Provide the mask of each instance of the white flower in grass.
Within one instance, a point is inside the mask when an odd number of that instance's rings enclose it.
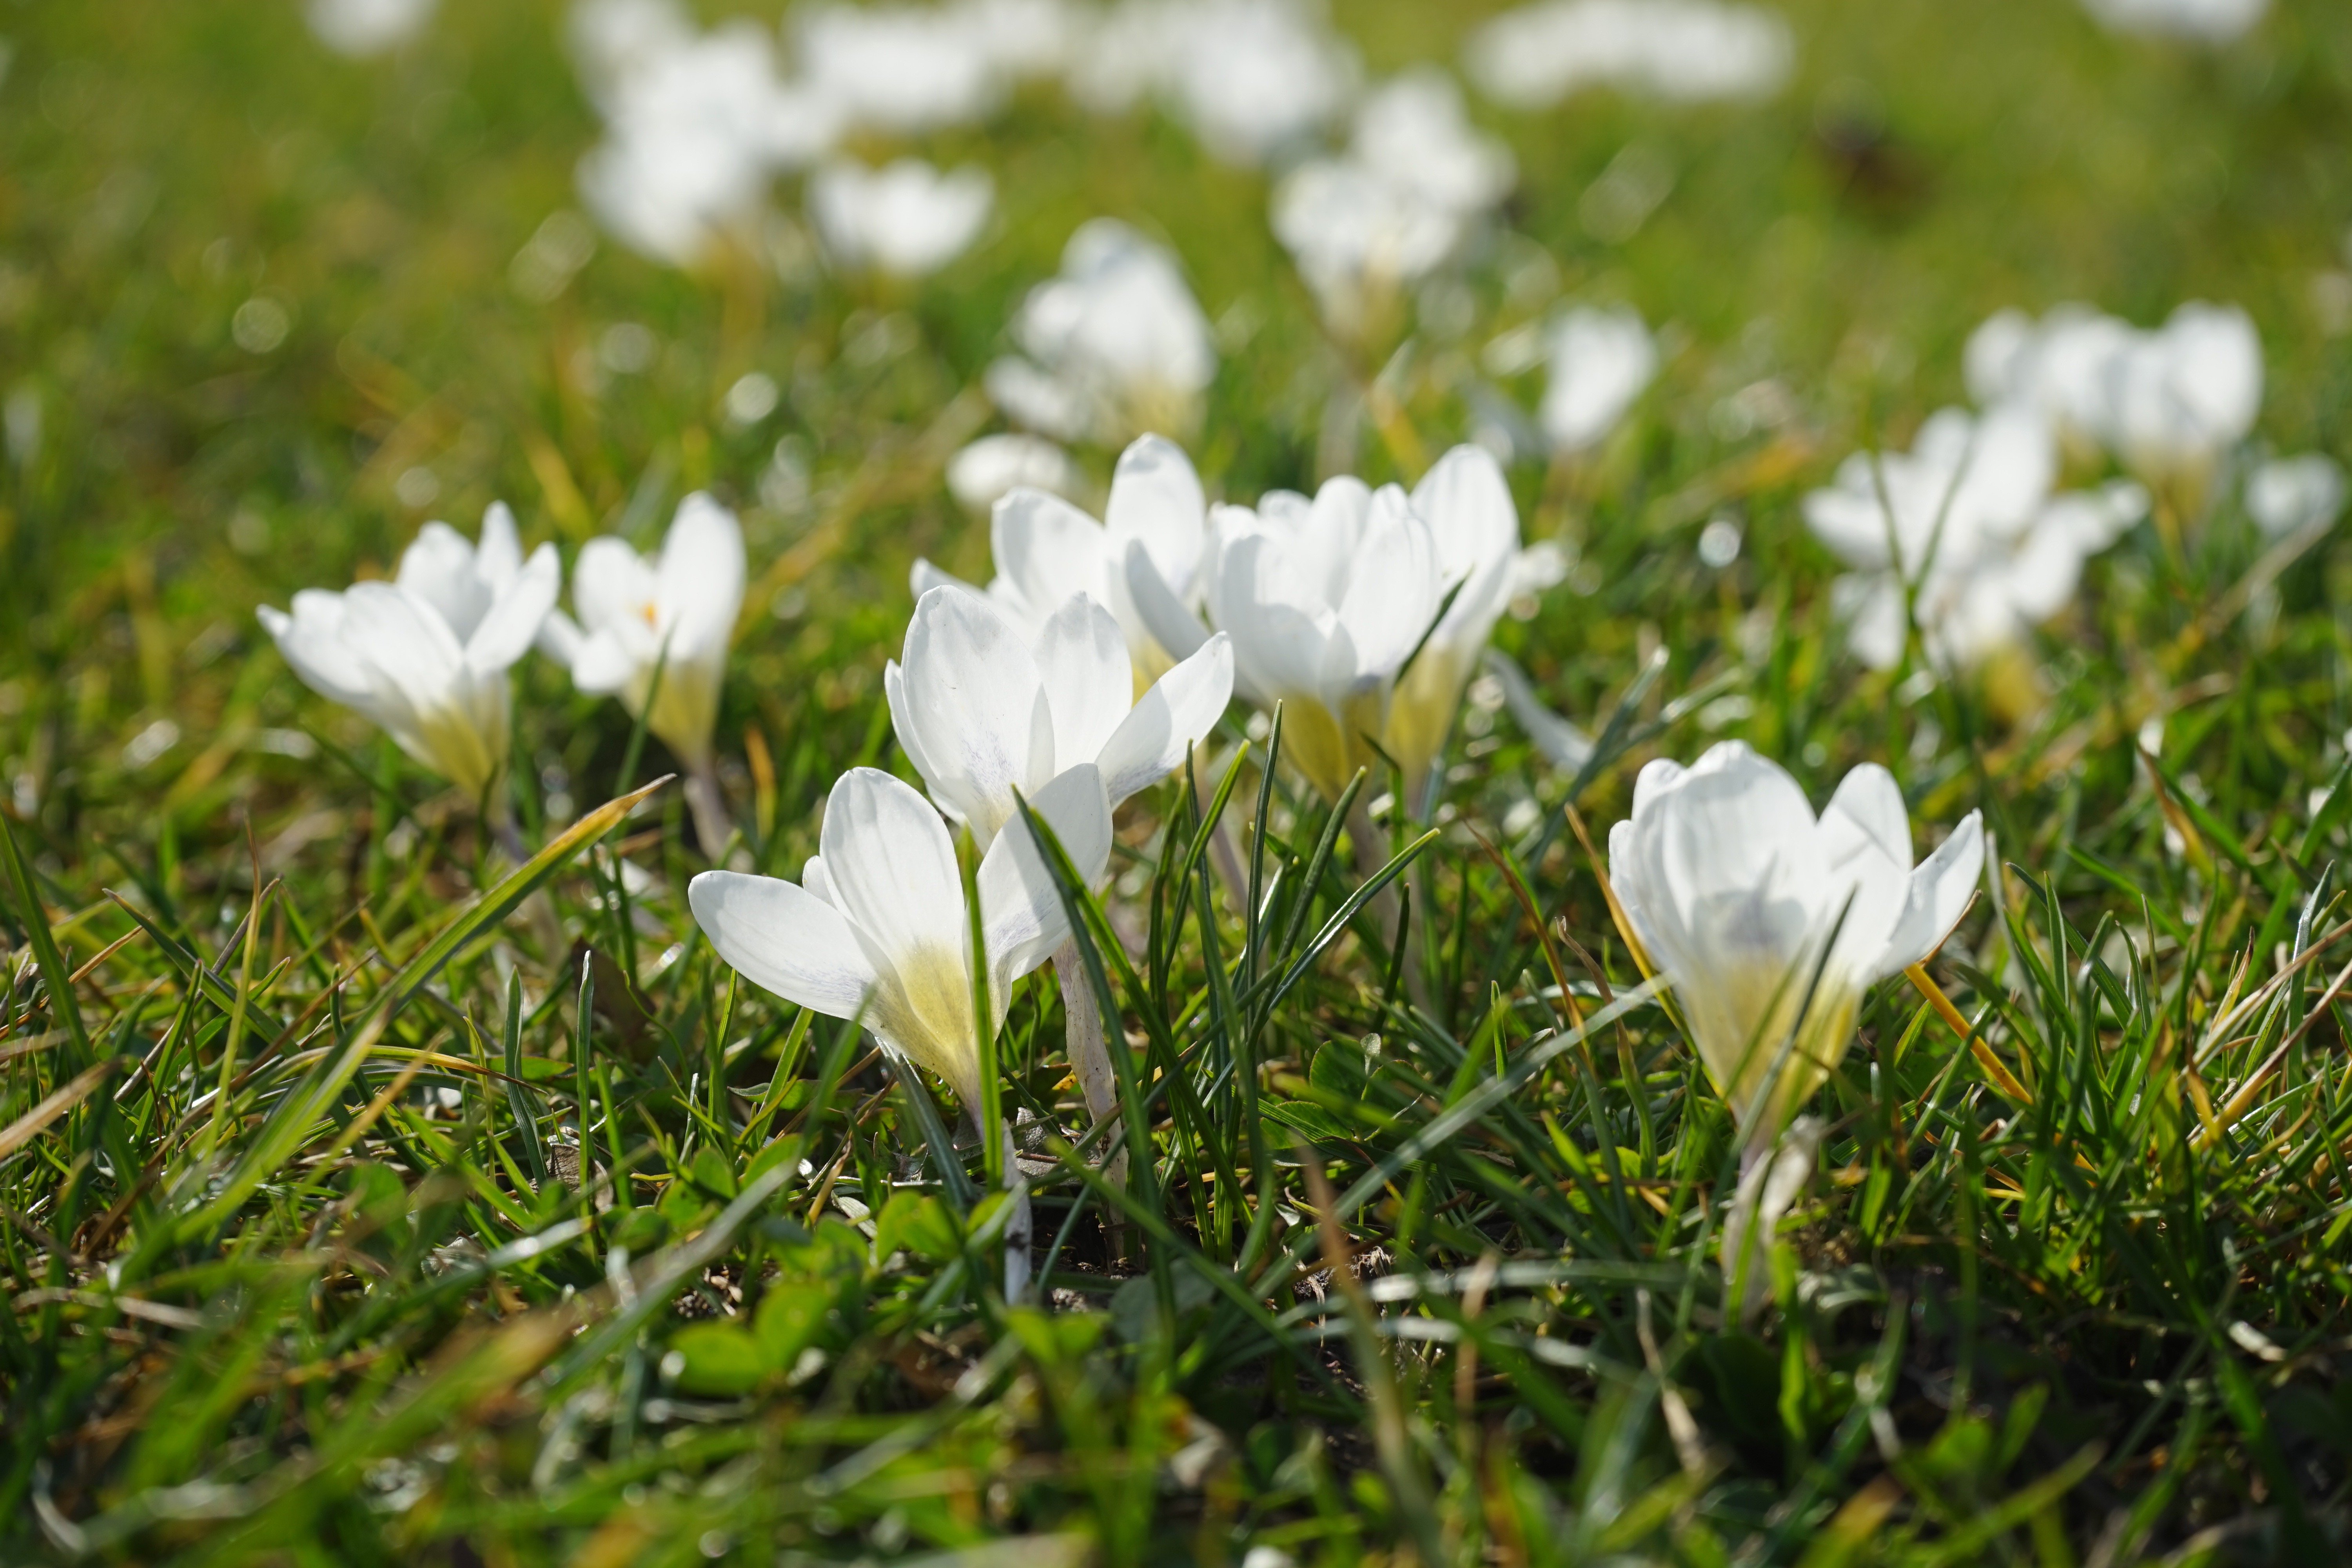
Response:
[[[2326,455],[2311,454],[2266,461],[2253,469],[2245,481],[2244,501],[2247,511],[2265,537],[2283,538],[2305,529],[2331,524],[2343,511],[2347,498],[2345,469]]]
[[[1398,678],[1436,618],[1450,583],[1433,531],[1398,486],[1374,490],[1351,477],[1327,481],[1314,499],[1281,490],[1264,496],[1255,509],[1222,505],[1213,510],[1202,584],[1208,626],[1178,600],[1137,548],[1128,552],[1128,589],[1148,629],[1172,654],[1188,654],[1208,638],[1212,626],[1233,638],[1236,691],[1261,708],[1285,703],[1284,755],[1310,784],[1335,802],[1357,769],[1381,766],[1371,745],[1384,735]]]
[[[2269,0],[2084,0],[2085,6],[2099,22],[2116,32],[2178,37],[2212,45],[2229,43],[2252,29],[2268,11]]]
[[[969,166],[945,172],[920,159],[902,158],[877,170],[845,159],[827,163],[810,179],[808,210],[827,252],[836,264],[850,270],[870,269],[907,279],[925,277],[962,255],[977,238],[992,208],[993,184],[985,171]]]
[[[307,15],[313,34],[330,48],[352,58],[384,53],[409,40],[422,30],[436,8],[437,0],[310,0]]]
[[[1794,44],[1789,26],[1777,12],[1759,6],[1708,0],[1541,0],[1496,16],[1473,33],[1465,52],[1471,76],[1491,98],[1520,108],[1542,109],[1585,87],[1610,86],[1677,101],[1768,98],[1787,79],[1794,61]]]
[[[923,594],[907,634],[902,659],[885,668],[886,691],[897,737],[942,812],[969,826],[978,846],[988,849],[1017,814],[1016,794],[1039,796],[1051,782],[1077,769],[1091,769],[1112,808],[1183,764],[1191,748],[1209,733],[1231,699],[1234,662],[1228,639],[1214,637],[1139,696],[1124,636],[1108,609],[1083,592],[1071,596],[1034,632],[1006,617],[985,598],[961,586],[941,586]]]
[[[1873,763],[1853,769],[1818,818],[1790,775],[1739,742],[1723,742],[1688,768],[1661,758],[1637,775],[1632,816],[1611,831],[1608,868],[1619,903],[1653,966],[1667,979],[1703,1065],[1754,1150],[1770,1144],[1789,1118],[1832,1070],[1851,1043],[1863,994],[1873,984],[1929,957],[1964,913],[1984,865],[1980,815],[1972,811],[1924,862],[1914,865],[1908,813],[1892,775]]]
[[[289,614],[262,605],[258,616],[298,676],[317,692],[363,715],[386,731],[408,754],[479,803],[494,823],[506,820],[503,778],[510,746],[509,669],[538,638],[560,588],[560,566],[552,545],[542,545],[525,561],[509,510],[494,503],[485,515],[478,548],[441,521],[428,522],[404,555],[394,581],[361,583],[341,593],[307,589],[295,595]]]
[[[713,763],[713,735],[729,647],[745,592],[746,561],[741,531],[735,515],[698,491],[681,501],[659,552],[646,559],[618,537],[599,537],[582,548],[572,585],[577,623],[559,611],[548,618],[547,651],[568,665],[581,691],[615,696],[694,773],[708,773]]]
[[[1517,179],[1516,160],[1507,144],[1476,130],[1466,118],[1461,94],[1453,79],[1437,67],[1423,66],[1408,69],[1374,89],[1357,110],[1349,153],[1356,162],[1436,205],[1463,214],[1484,212],[1501,203],[1509,194]]]
[[[964,506],[984,513],[1014,489],[1028,489],[1065,496],[1076,492],[1084,482],[1068,456],[1058,445],[1041,437],[1017,433],[1000,433],[980,437],[958,451],[948,466],[945,479],[950,491]]]
[[[2048,425],[2021,408],[2009,405],[1977,418],[1959,409],[1941,409],[1923,426],[1910,453],[1852,454],[1839,468],[1834,485],[1806,497],[1804,513],[1815,534],[1854,570],[1832,592],[1856,655],[1873,668],[1890,668],[1900,661],[1906,638],[1906,590],[1930,657],[1947,668],[1969,666],[2061,611],[2074,597],[2084,560],[2105,548],[2147,511],[2147,493],[2133,483],[2052,496],[2059,462]]]
[[[980,26],[986,18],[940,6],[823,5],[796,11],[791,24],[804,74],[816,91],[839,108],[852,124],[900,135],[979,121],[993,112],[1003,98],[1004,77]]]
[[[1345,108],[1358,78],[1357,58],[1315,0],[1124,0],[1097,27],[1092,47],[1070,74],[1070,89],[1083,100],[1101,110],[1121,110],[1147,92],[1157,93],[1218,160],[1244,166],[1260,164],[1332,121]]]
[[[1008,356],[990,365],[984,383],[992,400],[1014,422],[1060,440],[1120,442],[1148,429],[1186,431],[1197,425],[1201,402],[1218,367],[1209,324],[1172,254],[1118,220],[1097,218],[1080,226],[1066,247],[1059,276],[1031,289],[1013,322],[1012,335],[1025,357]]]
[[[828,1017],[858,1017],[892,1053],[944,1079],[976,1118],[981,1101],[980,1057],[973,1008],[970,915],[952,841],[938,813],[911,787],[887,773],[861,767],[844,775],[832,789],[820,834],[820,856],[808,862],[801,883],[723,871],[703,872],[688,887],[695,919],[725,961],[761,988]],[[993,1023],[1002,1024],[1014,982],[1046,962],[1070,934],[1055,884],[1025,826],[1002,835],[982,858],[976,878]],[[1088,765],[1057,777],[1031,796],[1031,805],[1052,829],[1081,877],[1097,879],[1108,860],[1112,829],[1100,776]]]
[[[1206,541],[1205,501],[1199,479],[1182,449],[1161,437],[1145,435],[1127,447],[1117,466],[1104,520],[1097,521],[1072,503],[1037,489],[1015,488],[994,503],[990,538],[997,574],[984,591],[989,601],[1033,638],[1075,594],[1091,595],[1115,615],[1139,676],[1152,679],[1174,662],[1173,655],[1154,637],[1129,589],[1127,561],[1129,550],[1139,550],[1157,592],[1189,608],[1200,603],[1200,574]],[[935,585],[971,587],[920,559],[912,571],[912,587],[919,599]],[[1203,640],[1204,634],[1187,638],[1187,654]]]
[[[1578,307],[1564,313],[1552,326],[1548,343],[1549,380],[1539,416],[1543,430],[1558,450],[1579,454],[1599,446],[1616,427],[1655,375],[1659,361],[1654,342],[1639,314],[1632,310]]]

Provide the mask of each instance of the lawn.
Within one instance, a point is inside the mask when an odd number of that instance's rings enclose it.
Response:
[[[1346,0],[1295,12],[1353,48],[1357,90],[1434,61],[1516,170],[1421,279],[1340,302],[1276,236],[1289,150],[1253,166],[1167,94],[1106,108],[1097,68],[1023,76],[971,114],[834,127],[851,154],[984,170],[988,215],[938,268],[855,267],[791,170],[682,255],[647,255],[582,174],[625,118],[564,4],[443,5],[409,40],[356,58],[326,47],[293,0],[0,7],[0,1558],[34,1563],[1587,1564],[2315,1563],[2352,1555],[2352,551],[2326,506],[2273,526],[2255,475],[2272,458],[2352,452],[2352,28],[2326,0],[2279,0],[2243,37],[2211,44],[2108,31],[2074,0],[1781,0],[1787,68],[1755,92],[1699,100],[1602,84],[1530,107],[1467,86],[1465,47],[1497,4]],[[1165,252],[1199,307],[1203,374],[1023,450],[1099,516],[1129,436],[1158,426],[1229,503],[1349,476],[1411,490],[1444,461],[1502,475],[1528,556],[1507,583],[1413,557],[1350,646],[1398,645],[1344,705],[1275,689],[1245,607],[1191,600],[1240,683],[1122,804],[1045,766],[983,823],[885,688],[934,682],[937,726],[1003,697],[996,615],[935,580],[1012,572],[961,453],[1021,426],[998,369],[1080,224],[1108,216]],[[591,636],[636,636],[575,593],[607,534],[650,554],[697,492],[740,521],[744,593],[604,681],[534,617],[488,677],[484,776],[308,686],[257,611],[392,576],[429,519],[474,542],[500,501]],[[2025,430],[2053,466],[2016,525],[2055,539],[2042,492],[2138,500],[2052,565],[1953,478],[1994,445],[1979,323],[2078,301],[2148,330],[2197,300],[2241,308],[2261,346],[2259,406],[2200,456],[2163,425]],[[1641,320],[1648,366],[1579,440],[1546,407],[1556,322]],[[1812,817],[1852,774],[1891,801],[1895,881],[1809,880]],[[1715,774],[1805,795],[1801,829],[1677,816],[1669,773],[1730,742]],[[1978,515],[1997,611],[1970,643],[1930,561]],[[1191,649],[1114,574],[1105,636],[1150,679]],[[1959,866],[1916,952],[1891,940],[1909,855]],[[1969,453],[1905,501],[1897,454],[1930,451],[1944,407],[1979,408]],[[1369,575],[1391,538],[1432,538],[1391,490],[1332,560]],[[858,920],[846,1005],[778,986]],[[1045,945],[969,974],[1016,881]],[[862,911],[895,901],[949,944],[885,961]],[[1439,689],[1424,768],[1396,716],[1425,677]],[[1761,928],[1793,921],[1793,964],[1742,971]],[[1892,641],[1874,658],[1855,595],[1875,582]],[[778,36],[775,0],[701,5]],[[1448,628],[1491,593],[1447,688]],[[2227,379],[2200,362],[2168,395],[2193,404]],[[1676,935],[1669,888],[1716,889]],[[1299,74],[1229,105],[1271,114]]]

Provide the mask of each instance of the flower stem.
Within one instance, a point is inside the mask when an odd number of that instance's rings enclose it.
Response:
[[[1055,952],[1053,963],[1065,1009],[1066,1024],[1066,1050],[1092,1123],[1116,1114],[1119,1104],[1117,1077],[1108,1054],[1103,1018],[1074,941],[1069,941]],[[1115,1185],[1125,1184],[1129,1152],[1122,1147],[1110,1160],[1105,1170],[1106,1179]],[[1109,1222],[1114,1254],[1123,1253],[1121,1219],[1114,1214]]]
[[[735,828],[724,801],[713,766],[705,763],[691,770],[685,782],[686,798],[695,824],[698,839],[705,858],[716,865],[722,860]]]

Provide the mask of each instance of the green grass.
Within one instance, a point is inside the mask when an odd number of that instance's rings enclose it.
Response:
[[[992,1292],[988,1206],[935,1146],[957,1109],[842,1029],[732,982],[684,910],[696,856],[677,792],[538,869],[560,941],[467,816],[380,739],[299,688],[251,609],[389,566],[421,519],[512,500],[531,540],[653,533],[689,487],[740,503],[763,593],[731,667],[720,739],[750,855],[795,875],[830,781],[857,763],[899,769],[878,689],[917,552],[979,574],[986,540],[938,482],[1012,305],[1097,211],[1146,222],[1181,252],[1227,350],[1195,452],[1213,488],[1240,499],[1341,460],[1384,479],[1415,458],[1324,414],[1352,376],[1265,228],[1263,181],[1211,164],[1166,121],[1085,121],[1045,91],[938,148],[995,170],[1003,216],[982,248],[921,291],[860,292],[804,264],[681,276],[606,247],[553,303],[523,300],[507,273],[594,136],[547,5],[456,6],[401,59],[352,67],[312,45],[293,9],[110,1],[0,10],[0,392],[40,414],[38,450],[0,470],[0,752],[8,787],[0,1135],[0,1554],[12,1561],[516,1563],[878,1560],[1044,1537],[957,1563],[1238,1563],[1257,1544],[1306,1563],[2090,1563],[2326,1561],[2352,1549],[2347,1028],[2345,768],[2352,554],[2334,537],[2235,599],[2257,549],[2228,510],[2179,557],[2144,528],[2092,565],[2082,604],[1998,679],[1923,685],[1846,659],[1794,500],[1851,447],[1958,398],[1958,344],[1989,310],[2081,297],[2148,322],[2189,296],[2242,301],[2262,325],[2271,374],[2262,438],[2344,455],[2352,353],[2322,306],[2352,217],[2352,30],[2299,0],[2218,57],[2108,38],[2068,4],[1794,4],[1800,78],[1763,109],[1671,110],[1598,96],[1495,125],[1522,160],[1510,238],[1469,268],[1473,331],[1423,334],[1391,374],[1420,447],[1459,439],[1482,397],[1479,346],[1565,295],[1634,301],[1675,344],[1658,390],[1595,465],[1514,474],[1529,534],[1570,542],[1584,567],[1500,639],[1604,750],[1578,779],[1548,772],[1501,715],[1472,709],[1415,888],[1431,1005],[1413,1007],[1325,814],[1247,746],[1227,816],[1270,900],[1234,900],[1202,855],[1202,805],[1165,785],[1127,821],[1111,898],[1140,953],[1092,929],[1138,1067],[1117,1134],[1139,1152],[1124,1192],[1058,1142],[1034,1186],[1055,1307],[1010,1310]],[[2018,1106],[1917,995],[1884,985],[1818,1108],[1833,1128],[1752,1331],[1727,1323],[1711,1239],[1737,1154],[1727,1114],[1626,955],[1561,806],[1604,830],[1642,762],[1736,735],[1787,763],[1819,801],[1854,762],[1886,762],[1927,823],[1982,805],[2009,869],[1937,961],[1937,976],[2032,1098]],[[622,715],[537,661],[520,672],[518,795],[530,838],[667,771]],[[1052,981],[1024,982],[999,1045],[1008,1105],[1078,1133]],[[1675,170],[1665,205],[1622,246],[1584,233],[1578,198],[1629,141]],[[1454,50],[1459,8],[1370,0],[1334,7],[1377,69]],[[657,334],[655,367],[598,384],[580,368],[614,321]],[[1765,431],[1714,416],[1727,395],[1771,378],[1795,412]],[[229,321],[259,291],[292,312],[282,347],[242,352]],[[722,394],[754,367],[787,389],[772,419],[730,427]],[[1733,567],[1702,567],[1696,535],[1719,511],[1746,530]],[[810,480],[761,489],[782,439]],[[394,482],[423,467],[440,494],[405,507]],[[562,1178],[587,1121],[589,1194]],[[2160,781],[2133,747],[2162,718]]]

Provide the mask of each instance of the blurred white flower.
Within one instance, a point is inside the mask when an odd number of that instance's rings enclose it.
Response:
[[[724,231],[749,224],[761,208],[772,173],[807,163],[833,143],[841,127],[829,101],[779,79],[769,33],[742,18],[701,36],[675,33],[654,19],[661,13],[628,8],[613,20],[580,26],[583,56],[644,38],[643,50],[593,65],[595,70],[611,68],[598,96],[606,119],[606,139],[582,160],[577,177],[583,199],[597,217],[626,245],[656,258],[684,266],[699,258]]]
[[[2210,44],[2229,43],[2252,29],[2266,13],[2270,0],[2084,0],[2085,8],[2105,26],[2118,32],[2179,37]]]
[[[1000,433],[980,437],[961,449],[949,463],[945,479],[951,493],[966,507],[983,513],[992,510],[997,501],[1017,489],[1030,489],[1066,497],[1076,492],[1084,482],[1066,453],[1055,443],[1037,437],[1016,433]]]
[[[994,111],[1003,99],[1003,81],[980,32],[964,14],[952,8],[902,5],[856,5],[829,4],[797,10],[791,22],[798,57],[808,80],[856,125],[902,135],[980,121]]]
[[[2254,468],[2244,483],[2244,503],[2249,515],[2266,537],[2282,538],[2307,529],[2330,525],[2343,511],[2347,499],[2347,479],[2343,468],[2325,454],[2311,454],[2266,461]]]
[[[1463,444],[1444,455],[1412,491],[1412,509],[1429,529],[1435,547],[1438,575],[1454,595],[1396,683],[1381,736],[1382,747],[1400,766],[1416,813],[1435,776],[1435,763],[1496,624],[1511,598],[1531,573],[1520,543],[1517,511],[1500,463],[1484,447]]]
[[[845,159],[829,162],[816,172],[809,183],[808,204],[811,217],[828,255],[845,270],[870,269],[906,279],[924,277],[961,256],[978,237],[992,208],[993,183],[982,169],[968,166],[943,173],[927,162],[909,156],[876,170]]]
[[[1354,52],[1333,30],[1317,0],[1124,0],[1097,25],[1090,45],[1073,64],[1068,86],[1080,100],[1102,110],[1121,110],[1146,94],[1155,94],[1198,135],[1212,154],[1228,163],[1255,166],[1326,126],[1344,110],[1359,71]]]
[[[478,803],[494,824],[507,820],[503,781],[510,743],[509,669],[538,638],[560,589],[560,566],[552,545],[542,545],[525,562],[511,512],[494,503],[485,515],[478,548],[441,521],[428,522],[404,553],[394,582],[363,582],[341,593],[306,589],[294,595],[290,615],[265,605],[256,612],[289,665],[308,686],[381,726],[414,760],[440,774]]]
[[[1013,337],[1026,357],[1000,358],[985,374],[986,389],[1008,418],[1060,440],[1123,441],[1145,430],[1188,431],[1198,425],[1201,402],[1218,367],[1209,324],[1171,253],[1117,220],[1098,218],[1080,226],[1066,246],[1059,276],[1030,290],[1012,327]]]
[[[1636,779],[1632,816],[1611,831],[1608,864],[1617,900],[1653,966],[1668,979],[1700,1059],[1753,1150],[1769,1147],[1789,1118],[1834,1068],[1851,1043],[1860,1002],[1868,986],[1932,955],[1965,911],[1984,864],[1980,815],[1972,811],[1927,860],[1914,867],[1908,814],[1894,777],[1874,763],[1853,769],[1818,819],[1793,778],[1739,742],[1723,742],[1688,768],[1663,758],[1647,764]]]
[[[2200,510],[2218,462],[2251,432],[2260,409],[2264,377],[2260,340],[2251,321],[2239,308],[2193,301],[2180,306],[2159,330],[2141,330],[2079,306],[2059,306],[2037,323],[2016,310],[1996,314],[1973,333],[1965,356],[1970,392],[1981,404],[2015,403],[2038,410],[2074,445],[2105,449],[2147,483],[2171,494],[2185,512]]]
[[[1180,766],[1224,711],[1233,691],[1233,657],[1228,638],[1215,637],[1140,693],[1118,623],[1103,605],[1083,592],[1070,596],[1034,633],[967,588],[942,585],[923,594],[906,636],[902,660],[886,666],[885,688],[897,737],[942,813],[970,827],[978,847],[986,850],[1018,814],[1018,796],[1034,798],[1054,780],[1081,766],[1092,766],[1111,809]]]
[[[331,49],[346,56],[362,57],[391,51],[419,33],[433,16],[438,0],[310,0],[306,15],[313,34]]]
[[[746,560],[740,528],[733,513],[698,491],[680,502],[659,552],[646,559],[618,537],[601,536],[583,547],[573,573],[572,598],[578,622],[558,611],[549,617],[544,647],[569,668],[582,691],[614,695],[694,773],[707,775],[713,764],[713,737],[727,656],[745,591]]]
[[[1121,626],[1132,662],[1144,679],[1157,678],[1176,658],[1153,637],[1129,588],[1130,570],[1146,573],[1154,596],[1168,598],[1188,615],[1200,603],[1202,562],[1206,542],[1206,503],[1199,479],[1183,450],[1160,437],[1145,435],[1125,449],[1118,464],[1102,522],[1066,500],[1034,489],[1015,489],[995,502],[990,536],[996,574],[983,595],[1029,637],[1035,638],[1073,595],[1087,594],[1108,607]],[[919,600],[935,586],[949,585],[981,592],[919,559],[910,579]],[[1129,554],[1138,551],[1140,563],[1129,568]],[[1184,654],[1202,639],[1190,636]]]
[[[1328,319],[1345,331],[1358,331],[1402,288],[1420,280],[1455,256],[1475,221],[1507,195],[1517,173],[1508,149],[1470,127],[1452,79],[1430,67],[1394,78],[1370,96],[1358,112],[1352,145],[1345,157],[1313,160],[1292,171],[1277,186],[1273,202],[1273,229],[1297,261]]]
[[[1255,508],[1214,507],[1202,585],[1208,624],[1178,601],[1135,548],[1128,552],[1128,588],[1145,626],[1171,656],[1186,657],[1207,640],[1211,625],[1233,638],[1236,693],[1265,710],[1285,703],[1284,756],[1312,786],[1335,802],[1357,770],[1380,766],[1371,743],[1385,735],[1398,678],[1437,616],[1450,581],[1435,537],[1402,489],[1391,484],[1376,492],[1353,477],[1328,481],[1313,500],[1293,492],[1271,492]]]
[[[820,833],[820,855],[807,862],[801,884],[724,871],[704,872],[688,885],[694,917],[723,960],[764,990],[829,1017],[859,1018],[892,1054],[944,1078],[976,1120],[982,1090],[972,990],[970,913],[952,842],[937,812],[912,787],[880,771],[859,767],[832,787]],[[982,858],[976,879],[993,1024],[1002,1025],[1015,981],[1045,963],[1069,935],[1058,892],[1030,833],[1002,834]],[[1030,797],[1083,876],[1099,877],[1111,847],[1111,823],[1099,776],[1090,765],[1071,770]]]
[[[1471,77],[1489,97],[1520,108],[1544,108],[1588,86],[1610,86],[1674,100],[1761,99],[1778,90],[1792,69],[1795,50],[1789,26],[1776,12],[1759,6],[1708,0],[1541,0],[1486,22],[1470,37],[1465,58]]]
[[[1580,306],[1565,312],[1551,328],[1548,342],[1548,384],[1539,416],[1545,433],[1558,450],[1570,453],[1586,452],[1604,441],[1655,376],[1659,362],[1655,343],[1639,314],[1629,308],[1605,310]]]
[[[2148,499],[2138,486],[2121,482],[2095,492],[2052,495],[2059,466],[2049,426],[2025,410],[2008,405],[1979,418],[1955,407],[1939,411],[1923,426],[1910,453],[1853,454],[1841,465],[1832,486],[1807,496],[1804,514],[1816,535],[1855,571],[1837,583],[1832,594],[1856,655],[1874,668],[1899,664],[1906,639],[1906,591],[1930,657],[1944,668],[1963,668],[2015,641],[2072,602],[2084,563],[2145,514]]]
[[[1059,73],[1068,66],[1082,36],[1081,15],[1070,0],[964,0],[957,8],[982,54],[1002,75],[1013,79],[1045,77]]]

